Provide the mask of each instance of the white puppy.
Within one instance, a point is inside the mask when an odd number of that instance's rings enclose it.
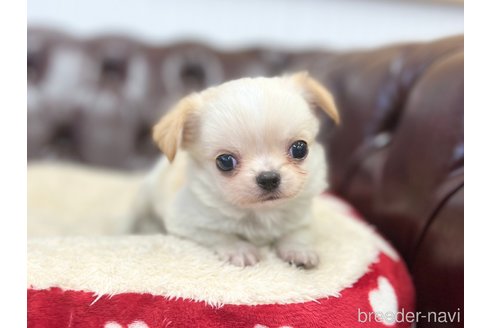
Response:
[[[271,78],[245,78],[228,82],[188,96],[182,100],[154,126],[153,138],[167,158],[163,158],[148,176],[138,204],[140,228],[150,216],[158,217],[168,233],[190,239],[213,249],[222,259],[239,266],[253,265],[260,260],[257,246],[272,245],[279,257],[288,262],[307,268],[315,267],[319,260],[310,243],[309,228],[313,198],[326,189],[326,163],[323,148],[316,140],[320,124],[317,114],[328,114],[337,124],[340,119],[332,97],[325,88],[303,71],[290,76]]]

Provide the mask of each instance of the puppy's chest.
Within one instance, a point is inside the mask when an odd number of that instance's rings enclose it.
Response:
[[[247,215],[237,220],[230,221],[227,225],[228,232],[236,234],[258,245],[263,245],[271,243],[287,233],[300,227],[306,223],[303,217],[295,216],[284,213],[260,213],[248,213]]]

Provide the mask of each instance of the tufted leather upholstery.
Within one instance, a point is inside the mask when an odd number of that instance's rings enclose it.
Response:
[[[416,284],[418,311],[460,311],[463,318],[463,196],[464,192],[463,99],[463,37],[454,37],[427,43],[405,44],[367,51],[336,53],[321,50],[296,53],[273,49],[251,49],[229,52],[222,52],[197,43],[174,44],[161,47],[146,45],[128,38],[111,36],[88,40],[79,40],[57,32],[31,28],[28,32],[28,159],[65,159],[122,169],[147,168],[159,153],[150,138],[149,129],[165,108],[190,91],[243,76],[272,76],[288,71],[307,70],[332,90],[341,112],[342,126],[336,129],[325,119],[320,137],[329,150],[331,186],[334,192],[347,199],[396,246],[408,264]],[[434,326],[420,322],[419,327]]]

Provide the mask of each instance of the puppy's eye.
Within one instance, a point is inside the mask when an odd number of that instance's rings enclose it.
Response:
[[[216,164],[220,171],[230,171],[234,169],[237,165],[237,160],[230,154],[221,154],[223,155],[219,155],[216,159]]]
[[[291,146],[289,150],[289,154],[292,158],[297,159],[303,159],[307,156],[308,152],[308,147],[306,142],[302,140],[299,140],[294,142]]]

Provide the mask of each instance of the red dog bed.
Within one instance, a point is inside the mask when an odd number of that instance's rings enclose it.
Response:
[[[413,285],[405,266],[394,250],[345,204],[331,196],[323,197],[315,201],[315,219],[313,230],[321,262],[319,267],[313,270],[299,269],[282,262],[268,248],[262,249],[263,260],[253,267],[239,268],[219,261],[212,252],[193,243],[170,236],[129,236],[32,238],[28,243],[28,327],[102,327],[106,328],[183,327],[246,327],[250,328],[309,327],[410,327],[414,301]]]

